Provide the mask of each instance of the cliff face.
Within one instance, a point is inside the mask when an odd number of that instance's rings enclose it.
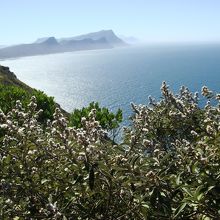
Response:
[[[1,66],[0,64],[0,84],[9,85],[17,86],[29,91],[33,90],[32,89],[32,88],[27,85],[19,80],[14,73],[10,71],[9,67]]]

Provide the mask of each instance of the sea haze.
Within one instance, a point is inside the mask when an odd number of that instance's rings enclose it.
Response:
[[[0,61],[1,65],[9,66],[12,71],[16,74],[18,78],[32,87],[42,90],[47,94],[55,97],[55,99],[62,107],[68,111],[86,106],[92,101],[97,101],[103,106],[109,107],[112,110],[119,108],[123,109],[126,119],[131,112],[130,107],[130,102],[145,104],[149,102],[147,98],[150,95],[160,99],[160,88],[162,81],[166,81],[174,91],[177,91],[181,85],[185,85],[193,91],[200,91],[202,85],[206,85],[211,89],[220,92],[220,45],[209,44],[199,45],[188,44],[183,45],[171,44],[169,45],[156,45],[121,48],[107,50],[85,51],[36,56]]]

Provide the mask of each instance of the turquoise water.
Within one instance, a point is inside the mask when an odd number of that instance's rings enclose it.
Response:
[[[12,71],[15,72],[18,78],[33,87],[41,90],[51,96],[54,96],[56,101],[65,109],[68,111],[88,105],[92,101],[98,101],[102,106],[106,106],[113,110],[118,108],[122,108],[126,118],[130,113],[130,102],[146,104],[148,101],[147,97],[151,95],[158,98],[160,97],[160,87],[163,80],[167,82],[174,91],[177,91],[182,84],[186,85],[193,91],[200,91],[202,85],[207,85],[211,89],[220,92],[220,45],[192,45],[172,45],[153,45],[113,49],[109,50],[87,51],[29,57],[0,61],[1,65],[9,66]]]

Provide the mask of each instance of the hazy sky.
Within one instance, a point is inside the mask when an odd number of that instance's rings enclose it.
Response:
[[[149,42],[154,41],[220,41],[220,0],[0,0],[0,45],[33,42],[36,38],[48,36],[67,37],[103,29],[112,29],[118,34],[129,36],[134,36]]]

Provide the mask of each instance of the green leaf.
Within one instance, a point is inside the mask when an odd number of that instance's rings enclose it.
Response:
[[[184,192],[185,192],[191,197],[193,197],[193,195],[191,191],[186,187],[184,187],[182,188]]]
[[[183,173],[181,173],[177,176],[176,180],[176,184],[179,186],[181,181],[180,180],[181,174]]]
[[[176,210],[174,214],[175,214],[174,218],[178,217],[178,216],[183,210],[186,206],[188,204],[185,202],[179,206]]]
[[[42,179],[41,182],[41,184],[43,184],[49,181],[48,179]]]
[[[199,194],[197,197],[198,202],[199,201],[204,197],[204,193]]]
[[[150,206],[148,204],[144,203],[142,203],[141,206],[146,208],[150,208]]]

